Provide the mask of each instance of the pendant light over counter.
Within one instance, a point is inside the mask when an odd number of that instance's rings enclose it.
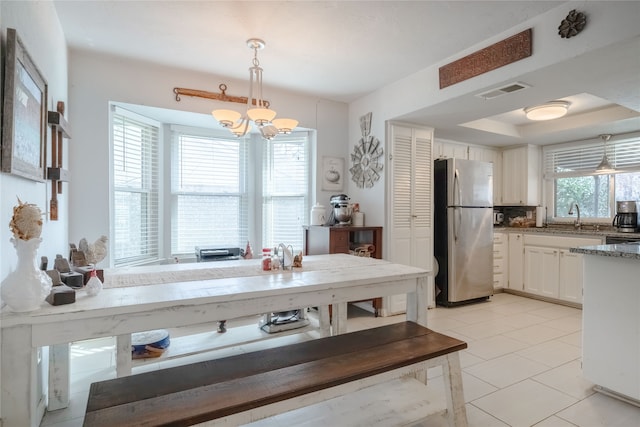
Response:
[[[604,143],[604,151],[602,160],[596,168],[596,172],[601,173],[610,173],[615,171],[615,169],[610,163],[607,154],[607,142],[611,139],[612,135],[610,134],[602,134],[600,136]]]

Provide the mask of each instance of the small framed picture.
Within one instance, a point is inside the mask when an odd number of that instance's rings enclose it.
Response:
[[[45,148],[47,124],[47,83],[31,58],[17,34],[15,29],[8,28],[7,35],[5,72],[4,103],[1,169],[5,172],[21,176],[36,181],[45,181]]]
[[[343,191],[344,181],[344,166],[345,162],[344,158],[334,157],[323,157],[322,170],[322,175],[321,177],[322,183],[321,187],[323,191]]]

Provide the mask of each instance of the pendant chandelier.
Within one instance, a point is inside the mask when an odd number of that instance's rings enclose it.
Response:
[[[604,152],[603,157],[600,163],[596,168],[596,171],[601,173],[612,172],[615,170],[613,166],[610,163],[607,156],[607,143],[613,135],[610,134],[604,134],[600,136],[604,143]]]
[[[238,137],[246,135],[251,129],[251,121],[257,126],[264,139],[271,140],[278,134],[289,134],[298,125],[298,121],[293,119],[283,118],[275,119],[277,112],[269,108],[269,103],[263,99],[262,86],[262,72],[257,55],[258,51],[265,47],[265,43],[262,39],[252,38],[247,41],[247,46],[255,51],[252,65],[249,69],[249,94],[245,114],[243,115],[237,111],[224,109],[213,110],[212,115],[222,126],[228,129]]]

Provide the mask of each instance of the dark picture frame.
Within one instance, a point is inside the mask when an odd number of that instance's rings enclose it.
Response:
[[[7,28],[3,112],[3,123],[1,157],[1,171],[41,182],[45,181],[46,159],[47,107],[47,82],[30,56],[15,29]]]

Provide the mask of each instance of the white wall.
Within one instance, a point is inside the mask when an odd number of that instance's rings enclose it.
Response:
[[[14,28],[36,65],[47,81],[48,85],[48,110],[54,110],[58,100],[67,103],[67,52],[65,40],[52,2],[12,2],[2,1],[0,5],[0,20],[3,60],[0,68],[4,69],[4,50],[6,46],[6,28]],[[29,180],[0,172],[0,280],[4,279],[16,265],[17,261],[15,250],[10,242],[12,235],[8,227],[13,211],[13,207],[17,204],[16,195],[24,202],[37,204],[43,212],[48,208],[50,197],[50,182],[44,183]],[[59,221],[50,221],[45,216],[42,236],[43,240],[38,256],[47,255],[51,264],[56,253],[68,253],[68,187],[63,184],[63,194],[58,196],[59,210]],[[47,133],[47,152],[50,151],[50,133]],[[3,373],[0,373],[0,387],[2,382]],[[50,157],[46,162],[50,166]],[[63,149],[67,149],[67,141]]]
[[[219,83],[227,83],[229,94],[242,96],[247,93],[247,81],[234,81],[211,75],[177,68],[171,68],[120,57],[106,56],[84,51],[72,50],[70,54],[69,76],[70,92],[70,107],[74,138],[70,148],[70,159],[72,178],[70,185],[70,204],[71,218],[69,230],[69,242],[77,242],[84,236],[91,242],[103,234],[108,235],[110,226],[109,195],[109,101],[209,114],[214,108],[230,108],[229,104],[211,100],[182,96],[180,103],[174,99],[173,87],[191,88],[217,92]],[[343,154],[347,133],[347,105],[271,89],[265,85],[265,96],[281,117],[294,117],[300,121],[299,126],[317,130],[317,161],[321,162],[323,155],[337,156]],[[314,197],[320,202],[328,206],[328,195],[318,189]],[[104,266],[109,265],[110,259],[103,261]]]
[[[67,102],[67,51],[63,33],[54,8],[51,2],[0,2],[2,43],[3,53],[6,46],[6,28],[15,28],[32,59],[48,83],[48,109],[55,111],[57,101]],[[17,260],[14,248],[9,240],[12,236],[8,226],[18,197],[24,202],[37,204],[43,212],[48,209],[51,192],[51,182],[41,183],[0,172],[0,279],[4,279],[15,266]],[[51,221],[45,216],[42,236],[43,241],[38,255],[47,255],[51,263],[56,253],[68,253],[67,235],[68,219],[68,187],[63,183],[63,192],[59,197],[59,221]],[[47,130],[46,148],[50,156],[50,129]],[[64,150],[67,151],[68,143],[65,139]],[[51,165],[49,156],[46,164]],[[2,66],[4,70],[4,56]]]

